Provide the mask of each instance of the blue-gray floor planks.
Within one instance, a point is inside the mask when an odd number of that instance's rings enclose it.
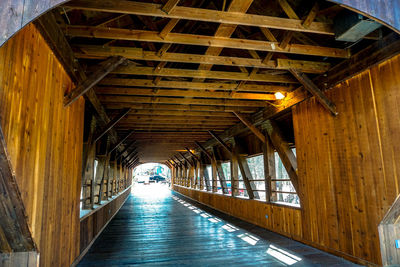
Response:
[[[172,266],[320,266],[358,266],[342,259],[240,220],[214,210],[190,200],[176,193],[172,193],[164,185],[153,184],[149,185],[137,185],[134,191],[125,204],[99,237],[78,266]]]

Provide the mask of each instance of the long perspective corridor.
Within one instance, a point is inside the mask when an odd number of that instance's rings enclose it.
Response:
[[[226,215],[195,202],[169,190],[167,185],[157,184],[145,185],[137,184],[124,205],[97,240],[78,266],[129,266],[133,265],[148,266],[310,266],[358,266],[342,259],[237,219]]]

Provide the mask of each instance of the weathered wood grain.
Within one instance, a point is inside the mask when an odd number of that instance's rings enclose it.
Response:
[[[4,130],[4,134],[19,190],[27,213],[29,226],[40,253],[40,266],[69,266],[78,254],[77,244],[79,240],[79,202],[82,146],[84,99],[79,100],[68,109],[63,108],[62,100],[65,90],[69,90],[73,87],[73,83],[33,24],[29,25],[21,32],[0,49],[0,110],[1,126]]]

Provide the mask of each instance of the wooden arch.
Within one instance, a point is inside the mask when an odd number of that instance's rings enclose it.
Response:
[[[34,20],[46,12],[49,11],[59,5],[71,1],[69,0],[0,0],[2,9],[0,9],[0,47],[11,37],[26,25]],[[400,33],[400,20],[398,19],[400,16],[400,2],[396,0],[362,0],[358,1],[350,0],[329,0],[329,1],[342,5],[347,8],[376,20],[397,32]]]

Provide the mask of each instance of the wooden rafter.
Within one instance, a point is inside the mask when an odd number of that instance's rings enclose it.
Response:
[[[126,139],[127,141],[127,137],[128,138],[136,131],[131,130],[133,131],[131,131],[127,134],[116,144],[110,149],[109,153],[111,153],[118,147],[125,142]]]
[[[139,67],[133,64],[130,64],[125,66],[121,66],[113,71],[111,72],[115,74],[140,75],[148,75],[170,77],[180,77],[203,78],[215,79],[234,80],[240,80],[253,81],[279,83],[297,83],[297,81],[291,77],[286,75],[257,74],[249,76],[247,73],[232,72],[222,71],[206,71],[198,70],[182,69],[164,68],[157,71],[152,68],[148,67]]]
[[[238,9],[234,10],[232,9],[227,12],[214,10],[178,6],[170,13],[163,12],[160,4],[154,4],[128,1],[118,0],[111,3],[88,0],[70,1],[64,5],[67,7],[88,10],[92,10],[106,12],[124,13],[129,14],[150,16],[170,18],[192,20],[196,20],[208,22],[213,22],[234,25],[241,25],[259,27],[292,31],[296,31],[314,33],[330,35],[334,35],[334,31],[331,24],[316,22],[312,22],[309,27],[304,27],[302,19],[291,19],[242,13],[239,13]],[[247,11],[247,8],[241,10]]]
[[[149,96],[163,96],[186,97],[197,97],[231,99],[256,100],[276,100],[275,94],[265,93],[238,92],[216,92],[193,90],[184,90],[162,89],[155,90],[148,88],[132,88],[110,87],[103,87],[96,90],[99,95],[126,95]]]
[[[211,155],[199,142],[195,141],[195,143],[206,156],[211,160],[214,158],[211,156]]]
[[[220,154],[217,147],[214,146],[212,149],[213,153],[213,161],[216,167],[216,168],[218,175],[223,194],[227,194],[229,193],[228,190],[225,175],[223,171],[221,163],[221,159]]]
[[[108,74],[125,61],[124,57],[116,56],[117,57],[112,57],[101,63],[97,70],[94,73],[87,77],[87,79],[82,82],[75,88],[64,97],[64,106],[66,107],[70,105],[92,88],[101,80]]]
[[[113,86],[128,86],[149,87],[153,88],[154,87],[159,88],[164,87],[166,88],[183,89],[214,90],[229,91],[235,90],[238,84],[234,83],[214,82],[195,82],[173,81],[161,81],[157,84],[153,84],[153,80],[141,79],[133,79],[111,78],[106,78],[99,84],[104,85]],[[294,88],[280,85],[260,84],[248,84],[241,86],[240,91],[263,92],[284,92],[289,91]]]
[[[350,57],[350,53],[349,50],[337,48],[307,45],[295,44],[290,44],[284,49],[279,47],[277,43],[273,42],[254,40],[223,37],[214,37],[202,35],[175,33],[170,33],[164,40],[160,37],[158,32],[141,30],[134,30],[115,28],[102,28],[86,26],[71,26],[66,26],[65,31],[68,36],[94,38],[100,38],[122,40],[141,41],[163,43],[172,43],[188,45],[196,45],[223,48],[229,48],[253,50],[282,53],[321,56],[325,57],[346,58]]]
[[[300,71],[293,69],[289,70],[297,80],[303,85],[306,90],[310,92],[313,96],[315,96],[318,101],[323,106],[335,116],[339,114],[338,113],[335,106],[318,87],[314,83],[311,79],[308,78],[306,74],[300,72]]]
[[[116,116],[104,127],[100,131],[94,138],[94,142],[96,142],[102,137],[109,131],[125,116],[129,113],[130,109],[131,108],[125,108]]]
[[[245,124],[256,136],[258,138],[264,143],[266,143],[266,139],[264,135],[260,130],[256,127],[246,118],[241,114],[237,112],[233,111],[233,112],[243,124]]]
[[[227,106],[238,107],[265,107],[269,105],[265,101],[257,100],[247,100],[225,99],[208,99],[186,98],[157,97],[149,97],[126,95],[128,96],[121,96],[117,95],[113,96],[99,95],[99,99],[104,103],[131,103],[129,104],[138,103],[149,103],[168,104],[191,105],[215,105],[226,106],[225,108],[228,110]],[[233,108],[229,110],[236,110],[236,108]]]
[[[128,59],[137,60],[145,60],[167,62],[175,62],[190,63],[207,64],[231,66],[244,67],[251,67],[288,70],[295,67],[306,73],[324,73],[330,68],[330,64],[325,62],[300,60],[282,59],[270,60],[272,59],[262,60],[258,57],[249,58],[241,57],[216,56],[210,55],[204,55],[181,53],[166,52],[171,44],[164,44],[161,49],[156,52],[152,51],[144,51],[140,48],[120,47],[89,45],[78,45],[74,46],[75,50],[75,56],[78,58],[97,59],[101,59],[112,56],[123,56]],[[254,50],[248,50],[254,52]]]
[[[161,10],[168,14],[175,9],[175,8],[179,2],[181,0],[168,0],[166,4],[164,4],[161,8]]]

